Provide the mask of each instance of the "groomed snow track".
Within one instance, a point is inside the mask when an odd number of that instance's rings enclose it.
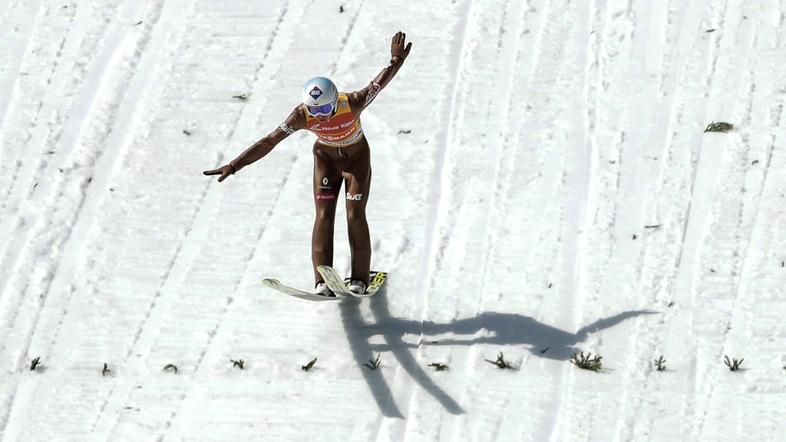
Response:
[[[400,1],[200,0],[6,0],[0,17],[0,433],[3,440],[502,440],[563,441],[778,440],[786,407],[786,5],[783,0],[449,0],[420,3]],[[373,150],[374,182],[368,211],[374,250],[373,267],[391,272],[385,291],[367,302],[311,304],[262,288],[260,279],[270,276],[306,289],[310,283],[312,135],[298,132],[263,160],[220,184],[200,172],[224,163],[280,123],[298,101],[301,84],[312,75],[330,74],[345,91],[364,86],[387,62],[390,36],[401,29],[413,43],[412,57],[364,116],[364,128]],[[338,213],[335,267],[346,273],[349,263],[343,206]],[[603,372],[581,371],[568,362],[577,350],[603,355]],[[731,133],[703,133],[712,120],[734,123]],[[743,370],[732,373],[723,365],[723,357],[744,358]],[[517,370],[501,370],[490,363],[501,351]],[[657,372],[652,361],[664,354],[668,370]],[[379,354],[382,366],[374,371],[362,365]],[[443,372],[428,366],[436,361],[450,366]],[[318,356],[314,370],[300,368]],[[229,360],[245,360],[242,371]]]

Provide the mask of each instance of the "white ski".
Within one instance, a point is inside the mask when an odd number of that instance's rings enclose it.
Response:
[[[342,296],[338,295],[334,297],[322,295],[310,292],[303,291],[283,284],[275,279],[267,278],[263,280],[263,285],[276,290],[282,293],[295,297],[311,301],[340,301],[350,296]]]

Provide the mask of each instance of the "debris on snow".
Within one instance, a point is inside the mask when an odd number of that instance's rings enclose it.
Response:
[[[230,362],[234,365],[233,366],[242,370],[244,370],[245,366],[244,368],[245,361],[242,359],[235,360],[231,359],[230,358]]]
[[[107,363],[104,363],[103,366],[102,373],[102,377],[104,377],[112,373]]]
[[[729,123],[723,122],[712,122],[705,128],[704,132],[727,132],[733,129],[733,125]]]
[[[362,364],[372,370],[374,370],[378,369],[381,365],[380,358],[380,354],[377,354],[376,358],[373,360],[369,360],[368,363],[367,363]]]
[[[163,371],[168,372],[174,372],[176,375],[178,372],[178,367],[173,364],[168,364],[164,366]]]
[[[500,352],[495,362],[487,359],[484,359],[485,361],[497,366],[498,368],[503,369],[514,369],[516,368],[507,361],[504,358],[503,352]]]
[[[592,358],[592,353],[588,352],[586,355],[582,352],[578,353],[574,353],[571,357],[570,362],[580,368],[596,372],[602,370],[602,357],[598,355]]]
[[[732,358],[731,361],[728,356],[724,355],[724,361],[725,365],[729,368],[729,370],[733,372],[739,370],[744,360],[744,358],[737,360],[736,358]]]
[[[30,365],[30,371],[37,371],[41,366],[42,368],[41,360],[41,356],[33,358]]]
[[[301,366],[301,369],[304,371],[308,371],[313,368],[315,364],[317,361],[318,357],[315,357],[315,358],[305,365]]]
[[[444,371],[449,369],[448,365],[436,362],[436,363],[427,364],[429,365],[427,366],[433,367],[437,370],[435,371]]]
[[[656,371],[663,372],[661,371],[666,371],[666,361],[662,355],[657,359],[655,361]]]

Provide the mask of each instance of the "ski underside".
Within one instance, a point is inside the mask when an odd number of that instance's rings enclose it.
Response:
[[[263,280],[263,285],[276,290],[282,293],[295,297],[311,301],[339,301],[354,298],[368,298],[378,293],[386,280],[387,276],[387,272],[372,271],[370,274],[370,282],[366,292],[361,295],[355,295],[348,291],[347,285],[335,269],[329,266],[321,265],[316,268],[323,277],[327,286],[337,295],[335,296],[326,296],[288,286],[275,279],[267,278]]]

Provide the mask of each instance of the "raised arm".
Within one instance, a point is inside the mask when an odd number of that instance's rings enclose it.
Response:
[[[391,58],[389,64],[373,79],[369,85],[359,90],[349,94],[350,106],[357,115],[370,104],[376,96],[394,77],[403,64],[411,49],[412,43],[406,44],[406,35],[402,32],[397,32],[393,37],[391,43]]]
[[[204,171],[204,175],[220,175],[217,181],[221,182],[226,179],[229,175],[236,173],[244,167],[253,163],[267,155],[277,144],[299,129],[305,128],[305,115],[301,106],[297,106],[290,114],[285,121],[274,130],[267,135],[256,142],[227,164],[216,169]]]

